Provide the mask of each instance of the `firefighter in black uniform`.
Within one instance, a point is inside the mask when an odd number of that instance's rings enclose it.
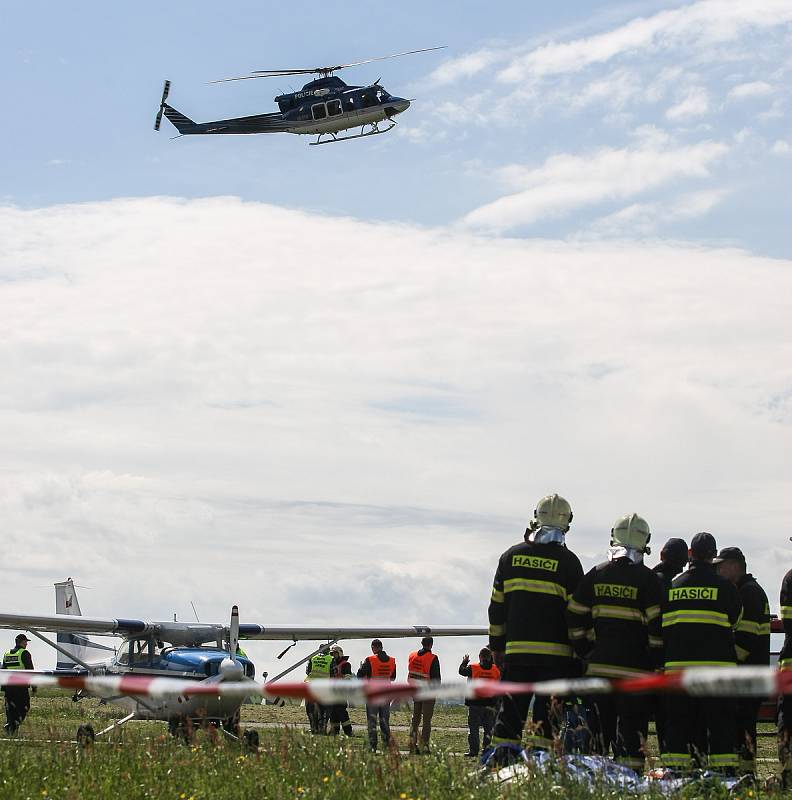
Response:
[[[4,726],[5,732],[9,735],[14,735],[30,710],[30,693],[28,687],[7,686],[3,688],[5,695],[5,704],[6,722]],[[26,648],[30,640],[23,634],[18,634],[15,639],[15,647],[3,655],[2,669],[15,670],[30,670],[34,669],[31,655]]]
[[[682,538],[670,538],[663,546],[660,555],[660,562],[651,569],[659,578],[665,589],[670,589],[673,579],[684,570],[688,562],[688,545]]]
[[[510,548],[499,559],[489,607],[489,626],[490,647],[497,663],[503,663],[503,680],[525,682],[573,676],[575,665],[567,631],[566,616],[567,601],[579,584],[584,574],[579,560],[565,545],[565,537],[572,519],[571,505],[563,498],[555,494],[542,498],[538,503],[524,541]],[[492,739],[493,746],[508,745],[496,758],[506,760],[510,749],[519,749],[532,695],[504,696],[499,708]],[[551,749],[555,727],[551,724],[549,698],[536,695],[533,707],[533,725],[526,739],[526,746],[538,749]]]
[[[745,556],[738,547],[722,548],[714,562],[718,574],[730,581],[737,588],[743,607],[742,617],[735,630],[735,644],[738,663],[753,666],[770,666],[770,611],[767,595],[752,575],[747,573]],[[757,745],[757,716],[762,702],[761,698],[739,697],[735,699],[736,709],[736,727],[735,742],[738,758],[738,769],[741,774],[755,774]]]
[[[569,600],[567,614],[570,638],[578,655],[586,662],[585,676],[612,678],[630,678],[656,669],[662,662],[661,602],[662,588],[655,575],[643,562],[644,554],[649,552],[650,529],[646,521],[635,513],[619,518],[612,529],[608,560],[589,571]],[[595,748],[601,755],[608,755],[611,748],[616,762],[639,771],[643,769],[645,758],[644,746],[648,735],[650,700],[645,694],[603,694],[596,697]]]
[[[780,695],[778,701],[778,755],[782,768],[782,786],[786,789],[792,788],[792,695]],[[782,583],[780,597],[780,615],[783,623],[785,639],[779,655],[778,666],[779,670],[792,670],[792,569],[785,574]]]
[[[734,633],[742,614],[742,604],[735,585],[717,574],[712,562],[718,552],[715,540],[710,533],[697,533],[690,542],[690,568],[674,580],[664,599],[662,617],[665,672],[696,667],[735,666],[737,661]],[[733,775],[737,766],[734,737],[735,723],[734,704],[719,698],[669,695],[667,702],[667,726],[665,746],[662,758],[665,765],[679,771],[689,770],[695,761],[702,767],[707,757],[709,769]]]
[[[660,563],[651,568],[659,579],[665,592],[670,589],[673,579],[684,570],[688,562],[688,545],[682,538],[669,538],[664,545],[660,554]],[[665,733],[665,721],[666,699],[665,695],[653,695],[650,701],[653,711],[659,751],[664,753]]]

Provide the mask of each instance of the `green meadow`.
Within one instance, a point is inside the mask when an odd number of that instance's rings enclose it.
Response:
[[[176,800],[223,800],[227,798],[302,798],[404,800],[499,798],[563,798],[602,800],[618,795],[610,789],[576,783],[562,774],[552,780],[538,775],[525,782],[499,786],[490,775],[481,773],[474,762],[461,756],[466,747],[466,713],[463,707],[439,707],[435,715],[432,754],[412,757],[406,754],[408,710],[393,712],[394,746],[387,753],[371,754],[367,747],[364,712],[356,708],[349,712],[356,730],[354,737],[315,737],[306,732],[304,709],[293,706],[282,708],[249,705],[243,706],[243,727],[256,729],[260,737],[259,752],[249,752],[213,729],[197,731],[191,744],[181,744],[170,738],[163,723],[133,722],[85,750],[73,742],[78,724],[90,723],[97,731],[122,715],[118,708],[90,699],[74,704],[68,696],[54,692],[41,692],[33,698],[33,709],[17,739],[0,741],[0,798],[12,800],[76,800],[84,798],[144,798]],[[765,777],[776,769],[773,762],[774,738],[761,738],[761,767]],[[728,797],[718,786],[700,786],[680,794],[684,797]],[[738,793],[739,800],[756,800],[768,793],[757,787]]]

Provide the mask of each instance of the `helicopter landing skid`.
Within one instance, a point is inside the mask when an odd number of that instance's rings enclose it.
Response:
[[[389,120],[389,124],[387,128],[381,129],[378,127],[378,123],[368,123],[370,130],[366,131],[365,126],[361,127],[361,132],[357,134],[339,137],[334,133],[322,133],[317,136],[317,141],[308,143],[310,147],[323,144],[332,143],[361,138],[365,138],[369,136],[386,133],[391,130],[396,126],[395,120]],[[322,137],[329,135],[331,138],[322,139]]]

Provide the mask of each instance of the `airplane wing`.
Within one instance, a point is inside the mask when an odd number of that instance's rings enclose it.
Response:
[[[240,627],[240,637],[245,639],[309,641],[365,639],[413,638],[427,636],[439,637],[456,636],[488,636],[488,628],[471,626],[440,626],[420,625],[400,627],[373,626],[363,627],[331,627],[274,625],[266,626],[242,623]]]
[[[129,635],[144,634],[152,630],[151,623],[142,620],[88,617],[63,614],[43,615],[0,614],[0,628],[28,630],[83,633]]]
[[[61,614],[43,615],[0,614],[0,628],[27,630],[132,636],[151,634],[175,646],[191,646],[227,640],[229,631],[227,624],[204,623],[162,622],[123,618],[101,618]],[[419,625],[400,627],[334,627],[243,624],[239,631],[240,638],[283,641],[319,641],[382,638],[409,638],[427,636],[487,636],[487,627],[463,626],[439,626]]]

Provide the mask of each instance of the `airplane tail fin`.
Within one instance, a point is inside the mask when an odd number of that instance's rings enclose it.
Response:
[[[56,641],[62,648],[84,662],[91,665],[105,661],[114,652],[114,648],[95,642],[83,635],[62,632],[58,632]],[[66,581],[55,583],[56,613],[67,615],[81,616],[81,610],[72,578],[68,578]],[[56,670],[66,670],[71,671],[82,668],[78,663],[59,652]]]

